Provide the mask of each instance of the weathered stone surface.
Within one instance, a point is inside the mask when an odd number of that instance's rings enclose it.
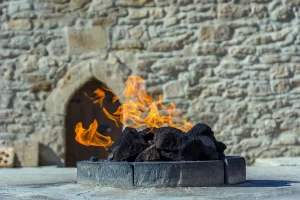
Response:
[[[220,41],[225,41],[231,39],[232,35],[232,30],[230,26],[226,25],[221,25],[217,27],[216,30],[214,37],[214,40],[217,41],[222,42]]]
[[[291,87],[289,82],[288,79],[282,79],[278,80],[272,80],[271,82],[271,86],[273,93],[282,94],[280,93],[285,93],[289,91]]]
[[[208,44],[204,45],[199,45],[195,51],[196,51],[198,55],[216,55],[221,56],[226,54],[226,49],[216,44]]]
[[[78,183],[85,183],[94,184],[102,186],[127,187],[133,187],[133,167],[130,163],[124,162],[107,162],[103,161],[99,162],[81,161],[78,161],[80,162],[77,162],[77,179]]]
[[[165,12],[163,8],[157,8],[154,10],[149,10],[149,16],[155,19],[159,19],[164,17],[165,16]]]
[[[215,27],[213,26],[203,26],[205,27],[201,27],[200,30],[200,40],[203,41],[212,41],[214,40],[214,36],[216,32]]]
[[[111,26],[116,23],[116,19],[115,18],[103,17],[104,18],[100,18],[93,20],[93,21],[92,25],[95,26],[102,26],[104,27]]]
[[[164,25],[166,27],[168,27],[178,24],[179,20],[179,19],[175,17],[171,17],[166,19],[165,18]]]
[[[273,11],[272,15],[273,19],[277,20],[278,21],[284,22],[292,20],[294,16],[292,9],[293,8],[288,6],[278,7],[275,11]]]
[[[135,10],[131,10],[129,14],[129,18],[132,19],[138,20],[140,19],[147,18],[148,16],[148,10],[144,10],[134,9]]]
[[[82,8],[86,5],[92,1],[93,0],[71,0],[69,4],[70,8],[75,9]]]
[[[6,1],[1,4],[0,15],[1,26],[0,41],[0,89],[0,137],[36,139],[52,149],[55,154],[63,157],[65,149],[64,136],[64,121],[61,117],[66,115],[66,107],[72,95],[90,79],[96,79],[106,84],[117,93],[121,102],[123,94],[124,83],[128,75],[139,75],[145,79],[145,86],[149,94],[157,99],[162,92],[165,101],[175,101],[177,107],[195,123],[207,123],[213,126],[217,136],[223,138],[235,154],[243,154],[247,159],[247,163],[251,165],[256,157],[285,155],[290,156],[300,156],[300,151],[294,148],[291,141],[283,145],[276,145],[277,137],[285,132],[296,133],[300,130],[298,125],[300,84],[299,78],[300,70],[300,50],[299,24],[299,0],[272,1],[268,0],[211,1],[189,0],[117,0],[113,1],[101,0],[46,0],[32,1]],[[250,108],[258,104],[262,109],[236,111],[236,106],[245,100]],[[263,126],[266,119],[276,111],[276,124]],[[238,141],[247,147],[254,146],[251,150],[241,148]],[[290,116],[284,120],[276,110],[282,110],[282,116]],[[263,142],[257,143],[246,138],[254,138]],[[249,132],[245,124],[253,126]]]
[[[288,4],[296,5],[300,5],[300,1],[298,0],[285,0],[285,3]]]
[[[24,1],[22,2],[11,2],[8,4],[8,8],[7,13],[8,15],[12,15],[19,12],[24,11],[31,10],[32,8],[32,4],[29,2]]]
[[[208,161],[204,162],[162,162],[140,163],[133,163],[134,169],[134,185],[137,187],[192,187],[220,185],[224,184],[224,167],[223,161]]]
[[[242,183],[246,181],[246,166],[245,159],[242,157],[226,157],[225,160],[225,184],[237,184]]]
[[[0,168],[12,168],[14,165],[14,159],[15,155],[14,148],[12,147],[0,147]]]
[[[288,78],[291,72],[290,72],[288,67],[283,64],[281,65],[276,65],[271,67],[270,70],[270,78],[273,79],[284,78]]]
[[[14,142],[14,148],[16,156],[15,157],[15,164],[13,164],[17,167],[37,167],[39,163],[39,159],[38,161],[39,155],[39,146],[37,142],[23,140],[19,140]]]
[[[160,52],[166,52],[175,50],[179,50],[183,48],[183,44],[180,42],[174,42],[170,40],[166,41],[160,40],[152,40],[148,45],[148,49],[149,51]]]
[[[178,81],[173,81],[166,84],[163,87],[164,98],[176,98],[185,96],[186,93],[185,88],[186,83]]]
[[[14,20],[11,20],[7,22],[6,28],[9,30],[29,30],[33,27],[32,26],[31,22],[27,19],[18,19]]]
[[[142,37],[143,33],[143,32],[145,29],[145,28],[141,26],[137,26],[133,28],[129,31],[132,38],[133,37],[134,39],[138,39]]]
[[[247,56],[247,55],[251,55],[256,53],[256,50],[254,46],[242,46],[244,47],[237,46],[239,47],[235,47],[229,48],[228,53],[234,57],[243,58]]]
[[[46,91],[47,92],[51,91],[52,87],[52,83],[48,82],[45,81],[45,82],[38,83],[34,85],[30,88],[30,91],[33,93],[37,93],[42,91]]]
[[[160,161],[161,157],[160,152],[159,150],[155,148],[155,145],[153,145],[149,147],[145,150],[139,154],[135,160],[135,162],[154,161]]]
[[[233,33],[231,27],[227,25],[220,25],[216,26],[204,26],[200,28],[200,39],[203,41],[215,41],[220,42],[225,41],[231,39]]]
[[[121,41],[117,41],[113,43],[112,48],[112,49],[117,50],[123,50],[127,49],[132,50],[140,50],[144,48],[143,43],[138,40],[119,40]]]
[[[67,36],[67,49],[69,54],[77,54],[91,51],[95,51],[105,49],[107,46],[106,32],[102,27],[98,26],[99,27],[86,28],[82,29],[68,28],[66,34],[67,32],[66,38]]]
[[[124,6],[129,7],[137,7],[150,6],[154,6],[154,4],[153,0],[117,0],[116,3],[116,5]]]
[[[218,17],[221,18],[238,19],[238,18],[247,17],[250,12],[250,8],[245,6],[229,3],[221,3],[223,4],[218,4]]]
[[[55,56],[61,56],[65,54],[66,54],[66,49],[67,51],[66,44],[65,40],[52,40],[46,48],[48,53],[50,54],[48,55]]]

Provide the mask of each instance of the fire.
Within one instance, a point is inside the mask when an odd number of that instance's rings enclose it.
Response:
[[[109,136],[104,136],[98,132],[97,133],[98,124],[96,120],[94,120],[94,121],[87,130],[82,127],[82,123],[81,122],[76,125],[75,131],[76,135],[75,140],[82,144],[86,146],[103,146],[107,151],[107,147],[111,146],[113,143],[113,142]]]
[[[160,95],[157,101],[156,101],[148,95],[143,85],[143,79],[138,76],[129,76],[126,82],[126,87],[124,91],[125,101],[113,114],[109,113],[103,106],[103,101],[105,97],[105,92],[103,90],[112,92],[111,90],[105,87],[96,89],[93,93],[97,96],[93,98],[88,97],[95,103],[99,103],[108,119],[113,120],[119,128],[121,124],[124,126],[129,126],[137,129],[142,128],[157,128],[165,126],[173,127],[182,130],[186,132],[192,128],[193,124],[183,119],[184,117],[182,113],[177,110],[175,104],[171,103],[168,107],[162,104],[162,95]],[[82,126],[82,122],[78,123],[75,129],[76,135],[76,141],[84,145],[102,146],[105,148],[109,147],[113,142],[109,136],[104,136],[100,133],[96,131],[98,125],[96,119],[90,126],[88,130],[85,130]],[[181,122],[174,122],[177,116],[180,116]],[[116,102],[118,99],[115,93],[112,102]]]

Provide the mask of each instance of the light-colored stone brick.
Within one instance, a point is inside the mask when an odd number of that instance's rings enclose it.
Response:
[[[186,91],[185,89],[187,85],[185,82],[179,81],[171,81],[163,86],[163,90],[164,98],[168,99],[184,97],[186,95]]]
[[[33,141],[20,140],[14,142],[14,147],[16,156],[14,165],[17,167],[37,167],[39,162],[38,159],[39,152],[39,148],[38,143]]]
[[[86,52],[102,50],[106,48],[107,48],[107,33],[102,27],[98,26],[96,27],[78,29],[80,28],[67,28],[66,34],[67,36],[67,49],[69,54],[77,54]]]
[[[7,22],[6,27],[9,30],[30,30],[32,27],[32,22],[27,19],[17,19],[15,20],[11,20]]]

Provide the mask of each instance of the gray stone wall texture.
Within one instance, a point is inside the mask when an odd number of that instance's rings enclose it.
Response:
[[[152,97],[162,93],[166,102],[174,102],[191,121],[206,123],[214,129],[217,139],[227,143],[227,154],[245,156],[249,165],[258,157],[299,156],[300,152],[300,54],[300,0],[114,0],[0,0],[0,91],[0,140],[18,140],[27,139],[39,142],[52,148],[62,158],[65,151],[64,143],[66,106],[72,95],[90,79],[94,77],[103,82],[121,96],[126,78],[129,74],[142,76],[145,80],[145,86]]]

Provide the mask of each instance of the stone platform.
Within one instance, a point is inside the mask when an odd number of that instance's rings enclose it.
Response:
[[[226,185],[215,187],[189,187],[167,188],[145,188],[141,187],[135,188],[121,188],[91,185],[89,184],[76,184],[76,168],[60,168],[46,167],[38,168],[0,169],[0,199],[7,200],[51,200],[59,200],[63,199],[82,200],[82,199],[95,200],[101,199],[102,200],[135,200],[133,199],[144,200],[154,199],[157,200],[196,200],[221,200],[254,200],[294,200],[299,199],[300,193],[300,168],[291,166],[269,167],[260,167],[247,167],[247,177],[245,183],[236,185]]]
[[[213,186],[227,184],[236,184],[245,182],[246,176],[246,167],[244,158],[240,157],[226,157],[225,161],[221,160],[201,161],[164,162],[116,162],[100,161],[96,162],[86,161],[81,161],[77,162],[77,179],[78,183],[85,183],[95,185],[121,187],[129,188],[130,187],[190,187]]]

